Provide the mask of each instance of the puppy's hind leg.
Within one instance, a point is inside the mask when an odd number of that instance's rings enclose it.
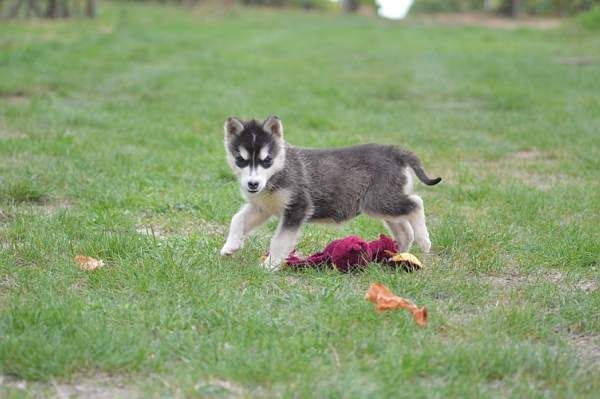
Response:
[[[270,217],[270,215],[251,204],[245,204],[233,217],[231,221],[229,233],[227,240],[220,252],[221,255],[230,255],[241,248],[245,239],[250,232],[263,223]]]
[[[410,224],[407,220],[400,218],[396,218],[393,220],[386,220],[385,222],[388,227],[391,231],[398,246],[398,252],[408,252],[414,240],[414,232]]]
[[[405,217],[413,228],[415,239],[420,248],[423,253],[428,253],[431,247],[431,242],[425,220],[424,206],[423,201],[418,195],[413,194],[408,196],[408,199],[415,204],[415,208],[408,214]]]
[[[413,237],[423,252],[425,253],[429,252],[431,245],[425,221],[424,208],[422,199],[416,195],[407,195],[388,191],[386,192],[380,192],[367,198],[365,209],[366,212],[393,223],[390,227],[394,233],[398,244],[404,249],[409,247]],[[398,227],[402,228],[403,232],[400,231]]]

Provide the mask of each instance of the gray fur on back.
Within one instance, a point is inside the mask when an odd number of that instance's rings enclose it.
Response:
[[[284,168],[271,177],[266,188],[271,191],[288,188],[292,193],[292,198],[299,197],[308,202],[310,211],[306,215],[307,220],[327,220],[339,222],[349,219],[363,212],[384,215],[403,215],[412,211],[414,204],[406,199],[404,188],[408,183],[407,178],[408,157],[413,155],[396,147],[383,145],[369,144],[337,149],[304,149],[291,146],[286,143],[285,148],[286,159]]]

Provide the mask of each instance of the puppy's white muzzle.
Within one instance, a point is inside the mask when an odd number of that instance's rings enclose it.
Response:
[[[264,188],[266,184],[266,179],[259,175],[255,173],[256,174],[250,174],[241,178],[241,189],[245,192],[249,194],[256,194],[260,192]]]

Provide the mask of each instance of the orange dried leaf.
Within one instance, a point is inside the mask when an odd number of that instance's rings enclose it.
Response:
[[[427,310],[425,307],[419,308],[412,302],[404,298],[399,297],[395,295],[385,286],[378,283],[373,283],[365,294],[365,299],[373,302],[376,306],[376,310],[379,312],[401,308],[406,309],[411,312],[416,323],[420,326],[425,326],[427,323]]]
[[[79,255],[75,256],[75,260],[78,264],[80,268],[80,269],[88,271],[94,270],[96,269],[104,266],[104,264],[103,260],[101,260],[90,257]]]

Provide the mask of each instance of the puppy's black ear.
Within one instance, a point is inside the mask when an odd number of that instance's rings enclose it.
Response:
[[[263,123],[263,130],[275,136],[279,137],[283,137],[283,125],[280,118],[278,116],[272,115],[267,118]]]
[[[242,132],[244,128],[243,123],[241,120],[235,117],[228,117],[226,121],[225,122],[224,129],[226,137],[229,136],[233,135],[237,135]]]

